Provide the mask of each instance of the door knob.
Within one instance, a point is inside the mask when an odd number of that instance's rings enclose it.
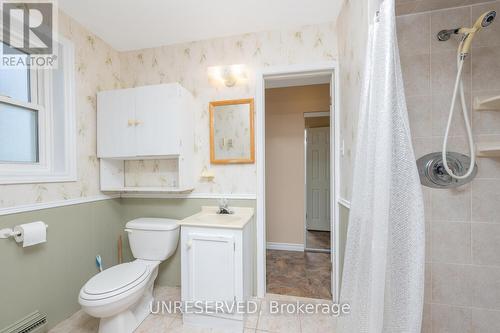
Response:
[[[136,121],[132,119],[129,119],[128,122],[128,126],[130,127],[135,125]]]

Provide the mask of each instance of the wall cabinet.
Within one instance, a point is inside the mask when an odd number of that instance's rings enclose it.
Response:
[[[204,301],[215,302],[245,302],[252,296],[253,286],[253,240],[252,236],[253,222],[248,222],[243,229],[231,229],[189,226],[181,225],[181,243],[182,301],[187,302]],[[231,328],[234,332],[243,331],[243,316],[236,314],[184,314],[184,322],[202,326]]]
[[[194,115],[196,104],[192,95],[185,89],[176,83],[99,92],[97,99],[97,153],[101,163],[101,191],[186,191],[193,188],[194,181],[193,159],[194,155]],[[140,160],[143,159],[175,159],[178,164],[178,176],[174,186],[165,187],[161,186],[144,188],[125,186],[125,169],[124,164],[126,160]]]

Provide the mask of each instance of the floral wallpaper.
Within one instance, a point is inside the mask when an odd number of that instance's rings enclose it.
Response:
[[[199,176],[204,168],[214,172],[216,178],[212,181],[205,181],[198,178],[194,193],[256,194],[256,164],[230,165],[210,165],[209,129],[209,115],[208,106],[210,101],[247,98],[255,98],[255,72],[263,67],[303,63],[309,63],[330,61],[337,58],[337,42],[334,22],[304,27],[293,30],[260,32],[224,38],[220,38],[128,52],[120,53],[122,79],[125,87],[132,87],[151,84],[178,82],[192,93],[197,101],[202,107],[195,115],[195,173]],[[206,73],[209,66],[243,64],[248,68],[248,81],[229,88],[211,81]],[[141,171],[151,174],[153,165],[143,165]]]
[[[61,11],[58,16],[60,33],[74,43],[75,51],[75,86],[77,133],[77,170],[78,180],[74,182],[7,185],[0,185],[0,207],[7,207],[45,202],[57,201],[81,197],[94,196],[100,194],[99,187],[99,173],[98,160],[96,156],[96,93],[101,90],[112,89],[121,87],[120,76],[120,60],[117,52],[101,40],[66,15]]]
[[[344,151],[340,160],[340,172],[342,176],[340,184],[340,198],[350,201],[352,189],[352,175],[354,164],[355,145],[357,133],[358,116],[363,73],[365,60],[365,52],[368,34],[368,15],[369,1],[364,0],[349,1],[345,0],[337,21],[339,40],[340,86],[343,88],[340,91],[340,136],[344,143]]]
[[[96,156],[96,95],[98,91],[161,83],[178,82],[190,91],[202,107],[195,115],[195,172],[199,176],[204,168],[212,170],[216,176],[213,181],[205,181],[198,178],[194,193],[256,194],[256,164],[211,166],[209,151],[209,127],[208,102],[217,100],[251,98],[255,96],[255,72],[263,67],[301,63],[326,62],[337,58],[336,28],[334,22],[298,28],[291,30],[262,32],[120,53],[116,51],[65,14],[60,12],[59,32],[75,44],[76,109],[78,134],[77,143],[78,180],[74,182],[9,185],[0,185],[0,208],[94,196],[102,194],[99,189],[99,162]],[[127,184],[154,186],[169,186],[175,182],[175,166],[168,161],[132,161],[125,166]],[[245,64],[248,69],[248,80],[232,88],[219,85],[209,80],[206,69],[211,65]]]
[[[178,186],[178,159],[165,159],[163,160],[133,160],[125,162],[125,186],[129,187],[174,187]]]

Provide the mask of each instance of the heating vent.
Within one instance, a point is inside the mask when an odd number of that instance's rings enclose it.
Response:
[[[47,332],[47,316],[37,311],[35,311],[24,318],[9,326],[1,330],[0,329],[0,333],[43,333]]]

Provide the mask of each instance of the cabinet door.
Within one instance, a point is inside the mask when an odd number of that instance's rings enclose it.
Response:
[[[188,253],[189,299],[201,301],[223,301],[232,302],[235,298],[235,278],[234,247],[234,238],[231,236],[220,236],[205,234],[194,233],[188,235]]]
[[[126,89],[122,90],[105,91],[98,94],[97,103],[97,156],[106,158],[135,156],[136,144],[134,121],[135,117],[135,95],[132,89]]]
[[[180,138],[179,136],[181,123],[179,117],[180,100],[178,95],[179,91],[174,87],[167,85],[151,86],[139,87],[135,89],[136,97],[136,114],[137,124],[136,128],[137,142],[137,151],[139,156],[164,155],[178,155],[180,151]]]

